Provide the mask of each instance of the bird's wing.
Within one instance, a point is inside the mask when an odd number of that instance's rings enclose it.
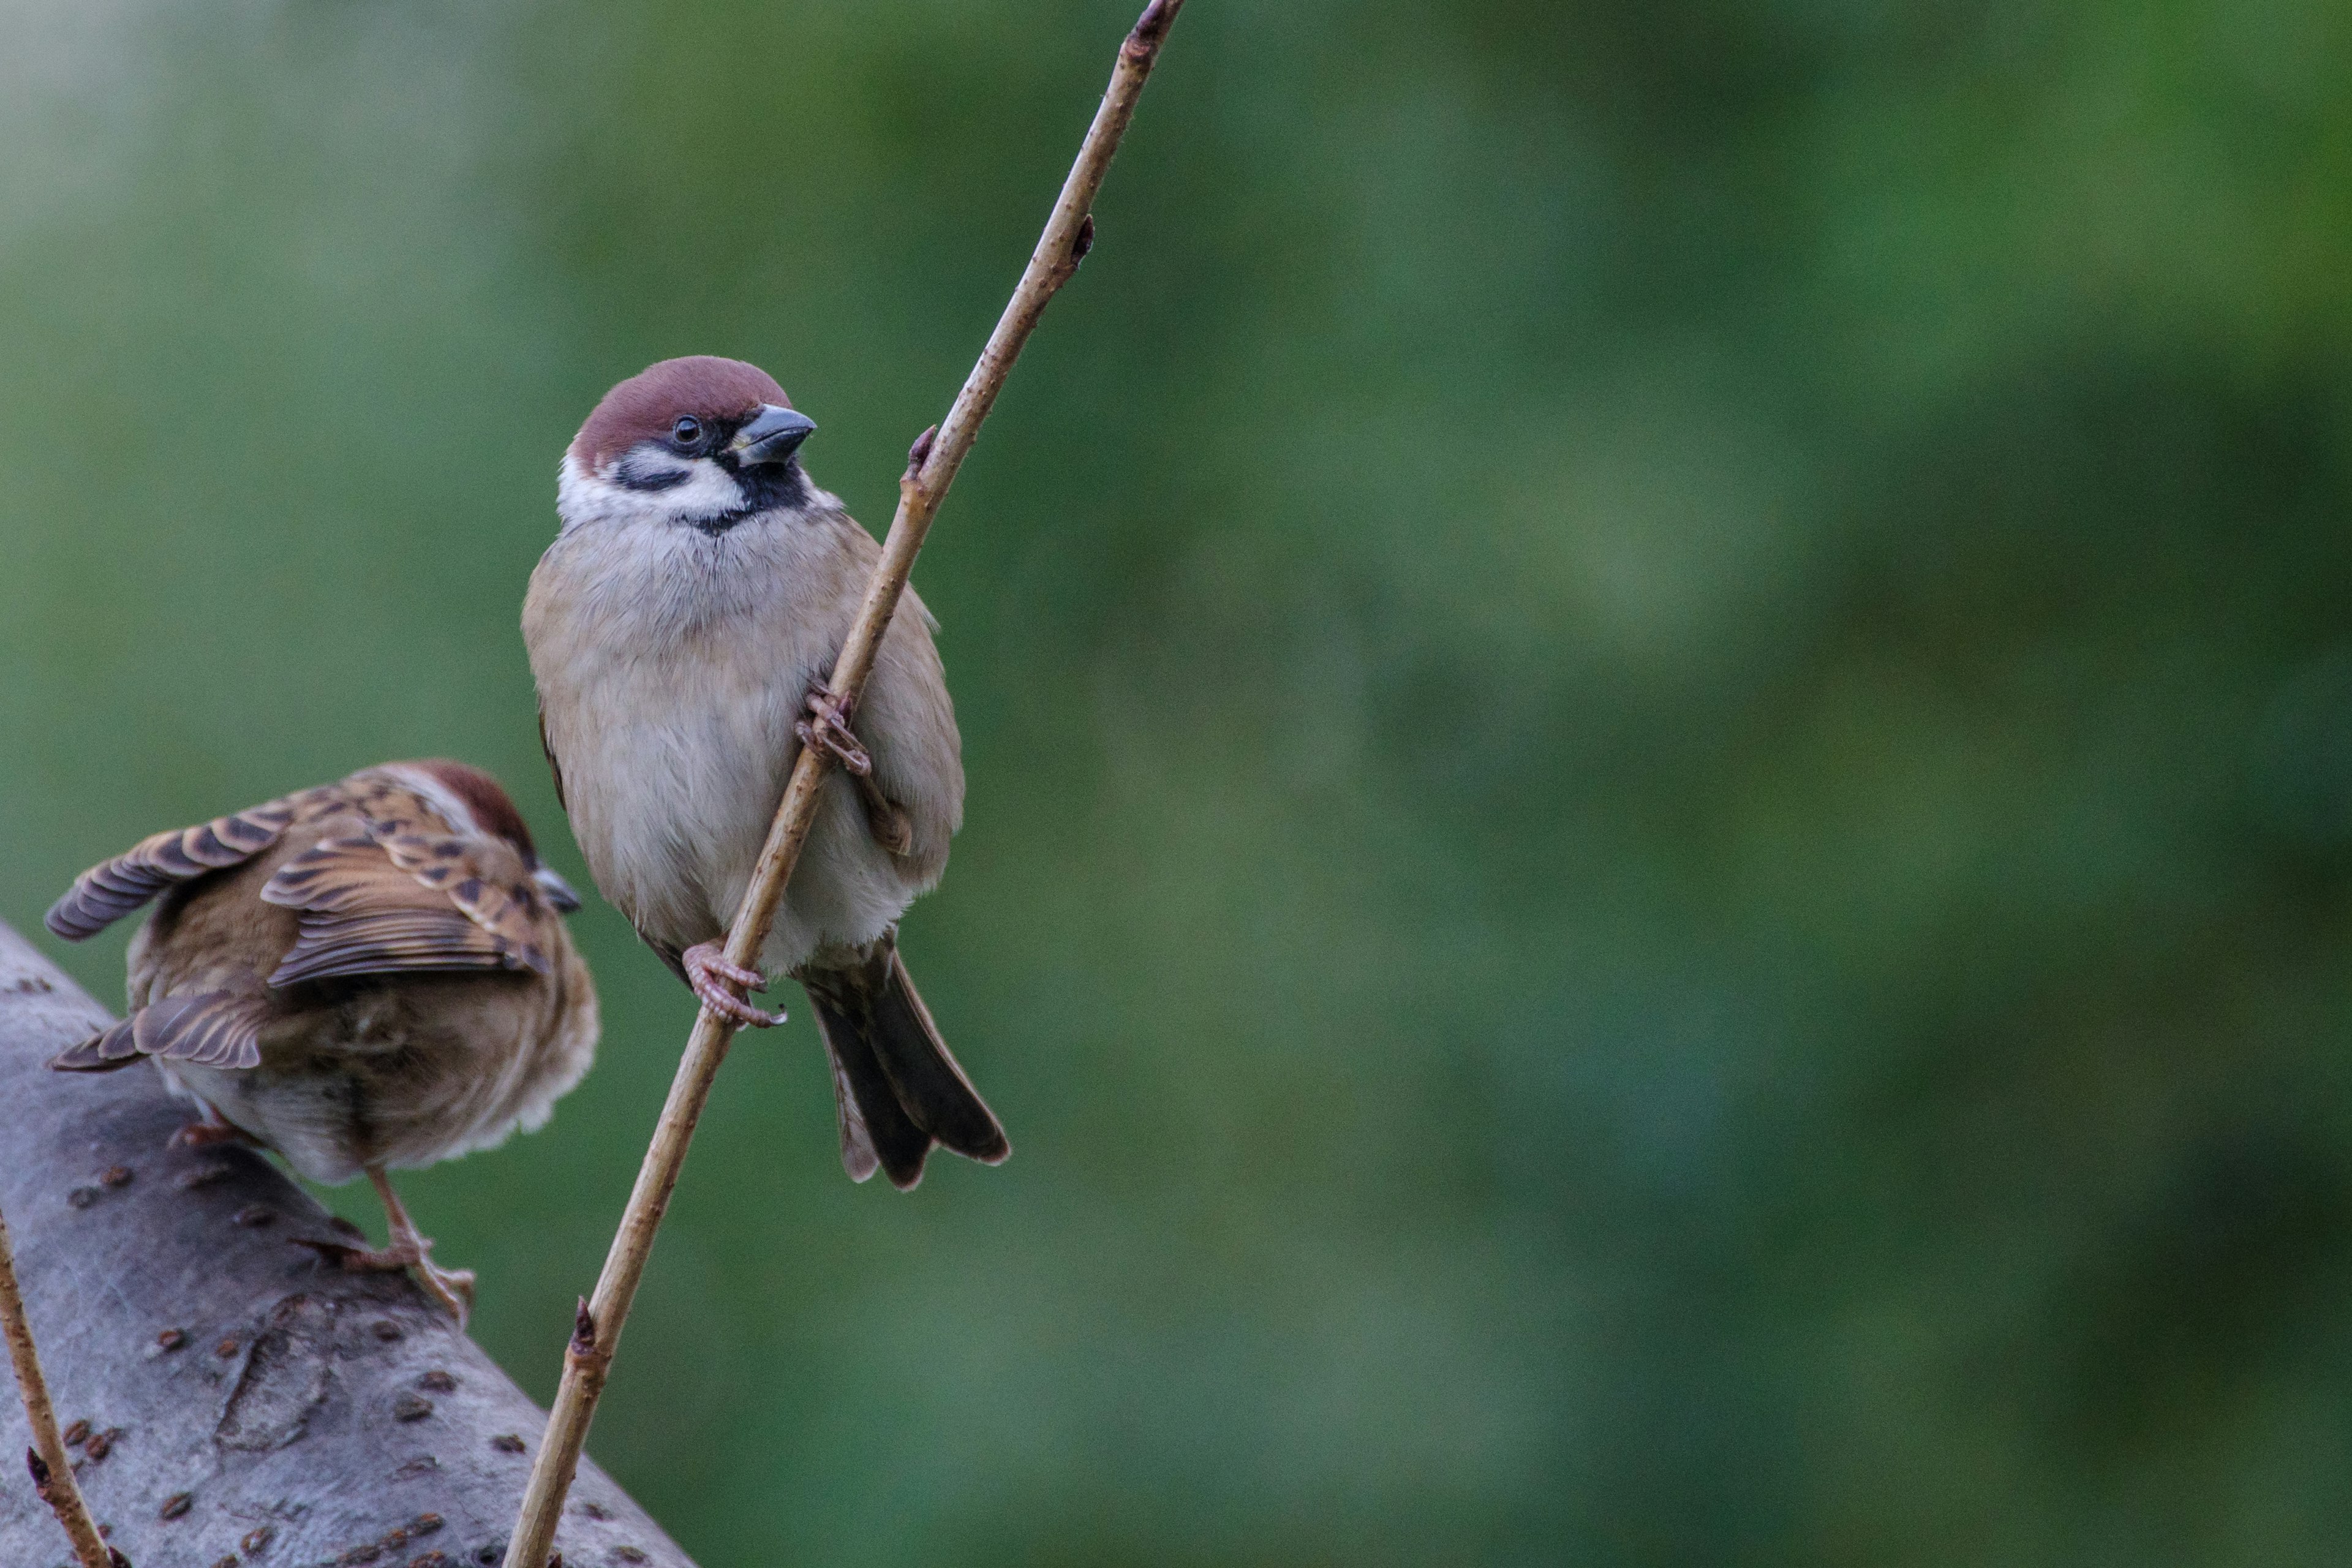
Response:
[[[270,1002],[256,993],[215,993],[169,996],[140,1010],[52,1059],[49,1066],[63,1071],[105,1071],[126,1066],[143,1056],[222,1068],[248,1069],[260,1064],[259,1033],[270,1016]]]
[[[294,822],[317,811],[320,791],[306,791],[193,826],[154,834],[123,854],[84,871],[45,915],[47,928],[64,940],[81,941],[139,908],[172,885],[240,865],[271,847]]]
[[[549,763],[559,805],[568,812],[562,767],[549,733],[546,719],[544,700],[539,706],[538,721],[543,752]]]
[[[362,833],[326,840],[284,863],[262,889],[263,900],[298,911],[299,938],[268,981],[272,987],[337,976],[404,972],[503,970],[549,973],[560,917],[536,883],[520,853],[500,838],[455,835],[415,796],[395,789],[368,800],[362,811]]]

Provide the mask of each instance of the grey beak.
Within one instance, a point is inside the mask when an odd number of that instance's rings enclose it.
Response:
[[[564,915],[575,912],[582,908],[582,900],[567,880],[551,868],[541,866],[533,870],[533,879],[556,910]]]
[[[793,409],[763,404],[760,409],[739,431],[728,448],[743,465],[779,463],[790,458],[816,427],[814,422]]]

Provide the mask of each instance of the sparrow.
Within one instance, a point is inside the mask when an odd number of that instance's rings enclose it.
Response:
[[[897,948],[897,922],[914,899],[939,882],[964,805],[960,739],[929,612],[909,587],[884,638],[856,721],[825,684],[880,553],[877,541],[805,473],[796,454],[815,427],[765,371],[736,360],[699,355],[663,362],[614,386],[595,406],[561,460],[558,534],[533,572],[521,619],[557,791],[598,888],[705,1005],[740,1025],[782,1023],[746,997],[773,975],[791,974],[806,989],[831,1063],[844,1166],[856,1182],[881,1170],[901,1190],[916,1185],[933,1143],[992,1165],[1010,1153],[1002,1128],[948,1049]],[[833,772],[756,970],[729,963],[723,946],[802,745],[822,745],[844,763]]]
[[[80,875],[45,916],[53,934],[79,942],[155,900],[128,953],[128,1015],[52,1060],[58,1070],[107,1071],[152,1058],[172,1089],[201,1109],[203,1120],[174,1136],[184,1145],[242,1141],[278,1151],[301,1176],[332,1186],[365,1173],[386,1209],[391,1243],[381,1250],[322,1246],[355,1270],[413,1270],[427,1291],[463,1322],[472,1297],[473,1273],[439,1268],[385,1174],[498,1145],[515,1129],[536,1130],[589,1068],[599,1032],[596,992],[561,917],[580,904],[562,879],[539,862],[526,823],[491,775],[455,761],[389,763],[195,826],[163,832]]]

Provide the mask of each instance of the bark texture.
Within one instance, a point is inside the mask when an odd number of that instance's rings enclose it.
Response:
[[[170,1135],[191,1118],[145,1064],[100,1077],[52,1073],[46,1060],[106,1021],[107,1013],[6,926],[0,923],[0,1205],[13,1231],[27,1312],[91,1510],[136,1568],[321,1568],[328,1563],[471,1568],[500,1563],[545,1415],[404,1276],[346,1274],[299,1243],[340,1238],[336,1220],[261,1155],[240,1148],[167,1149]],[[693,1568],[688,1558],[604,1474],[584,1464],[555,1542],[566,1568]],[[41,1568],[70,1563],[71,1549],[23,1467],[28,1425],[12,1387],[0,1405],[0,1565]]]

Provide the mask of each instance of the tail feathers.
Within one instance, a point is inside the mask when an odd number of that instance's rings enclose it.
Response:
[[[855,969],[804,972],[803,977],[832,1060],[840,1120],[844,1164],[853,1180],[864,1181],[878,1167],[902,1190],[916,1186],[932,1142],[984,1163],[999,1163],[1011,1153],[1003,1131],[949,1051],[892,943]]]
[[[1009,1156],[1011,1147],[1000,1124],[950,1053],[893,945],[888,953],[888,978],[876,997],[874,1044],[883,1068],[908,1115],[945,1148],[983,1163],[997,1164]]]
[[[101,1072],[114,1071],[137,1062],[140,1056],[134,1042],[135,1015],[113,1024],[104,1031],[52,1058],[49,1067],[61,1071]]]
[[[143,1055],[215,1068],[248,1068],[260,1065],[259,1032],[268,1016],[268,1004],[262,997],[224,993],[166,997],[135,1012],[101,1033],[52,1058],[49,1066],[62,1071],[107,1071],[124,1067]]]
[[[826,1008],[819,1003],[817,1011],[834,1076],[844,1167],[854,1182],[863,1182],[883,1168],[894,1186],[908,1190],[919,1183],[933,1139],[909,1119],[892,1089],[867,1038],[846,1025],[837,1026],[826,1019]]]

